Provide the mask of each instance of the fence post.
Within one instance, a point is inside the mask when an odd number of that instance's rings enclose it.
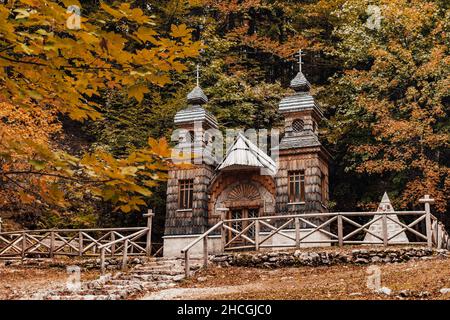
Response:
[[[229,210],[225,208],[221,209],[217,209],[221,211],[221,219],[222,223],[221,232],[221,252],[223,252],[225,251],[226,239],[226,231],[224,227],[224,220],[226,220],[226,212]]]
[[[155,214],[152,209],[148,209],[148,210],[147,214],[142,215],[145,217],[147,217],[147,231],[146,248],[146,252],[147,256],[151,256],[151,243],[152,227],[152,223],[153,217]]]
[[[22,248],[21,263],[23,264],[25,258],[26,246],[26,232],[23,232],[22,235]]]
[[[429,197],[431,196],[425,194],[424,198],[420,199],[419,198],[419,202],[424,203],[426,215],[425,221],[426,219],[426,231],[427,241],[427,245],[430,249],[432,246],[432,239],[431,220],[431,213],[430,204],[435,202],[435,200]]]
[[[122,271],[126,271],[127,269],[128,250],[129,245],[129,241],[130,240],[126,239],[124,245],[123,252],[122,267]]]
[[[203,263],[205,268],[207,267],[208,263],[208,237],[206,234],[205,237],[203,239]]]
[[[79,256],[81,257],[83,254],[83,235],[82,231],[79,231]]]
[[[51,231],[50,236],[50,251],[49,255],[51,259],[52,258],[54,257],[55,239],[55,236],[54,231]]]
[[[300,221],[298,217],[297,216],[294,220],[295,226],[295,237],[296,247],[300,248]]]
[[[114,243],[111,246],[111,255],[113,258],[115,254],[116,244]],[[114,242],[115,241],[115,235],[114,231],[111,231],[111,242]]]
[[[260,239],[260,222],[258,218],[256,221],[255,219],[255,250],[258,251],[259,251],[260,247],[259,245]]]
[[[342,247],[343,245],[343,219],[341,214],[339,213],[337,217],[338,228],[337,233],[338,231],[338,241],[339,247]]]
[[[436,233],[437,247],[439,250],[442,246],[442,236],[443,234],[442,229],[443,231],[442,226],[440,222],[435,223],[437,224]]]
[[[104,274],[105,272],[105,247],[102,247],[100,251],[100,262],[101,274]]]
[[[185,276],[186,278],[189,277],[190,273],[190,268],[189,253],[189,249],[184,252],[185,266]]]
[[[383,242],[384,246],[388,246],[388,233],[387,218],[387,214],[388,213],[384,212],[382,214],[382,226]]]

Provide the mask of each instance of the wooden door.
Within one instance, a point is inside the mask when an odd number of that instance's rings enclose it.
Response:
[[[257,217],[259,216],[259,208],[236,208],[231,210],[230,209],[229,219],[243,219]],[[239,232],[246,228],[253,221],[234,221],[231,223],[231,227]],[[238,237],[229,245],[233,247],[240,246],[244,246],[250,244],[250,242],[242,237]],[[253,226],[243,234],[253,240],[254,240],[255,236],[255,227]],[[233,232],[229,231],[228,236],[227,242],[234,238],[237,234]]]

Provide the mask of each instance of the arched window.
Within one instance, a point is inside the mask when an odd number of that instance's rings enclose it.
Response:
[[[294,120],[292,124],[292,128],[294,132],[299,132],[303,131],[304,127],[304,122],[302,120],[298,119],[297,119],[295,120]]]

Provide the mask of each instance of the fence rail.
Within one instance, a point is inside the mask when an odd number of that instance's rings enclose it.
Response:
[[[0,232],[0,259],[4,259],[19,258],[23,260],[27,257],[47,257],[51,258],[58,256],[100,257],[102,273],[105,271],[105,261],[106,257],[113,257],[122,256],[122,269],[126,269],[128,256],[145,256],[156,255],[160,253],[163,245],[159,243],[152,243],[151,238],[152,222],[153,214],[150,209],[148,214],[144,215],[147,219],[147,227],[113,228],[75,229],[58,229],[24,230],[18,231]]]
[[[189,262],[191,249],[198,243],[203,240],[203,258],[205,268],[208,263],[208,236],[220,231],[221,247],[222,251],[247,249],[256,250],[263,248],[299,248],[306,245],[356,245],[379,244],[386,246],[400,243],[396,238],[404,233],[408,238],[408,243],[425,245],[429,247],[450,248],[450,238],[446,231],[444,226],[436,217],[431,214],[430,205],[434,200],[427,195],[420,201],[426,205],[424,211],[367,212],[345,212],[311,213],[280,215],[233,219],[226,219],[223,211],[221,221],[215,225],[184,248],[182,252],[185,260],[185,272],[188,277],[190,272]],[[370,226],[381,224],[381,229],[377,232]],[[371,235],[373,240],[364,240],[365,235]],[[275,236],[283,241],[270,242]],[[394,230],[388,230],[389,226],[395,226]]]

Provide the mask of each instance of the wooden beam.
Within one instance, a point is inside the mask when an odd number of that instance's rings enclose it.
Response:
[[[383,242],[384,246],[387,246],[388,244],[388,233],[387,218],[387,214],[385,213],[382,217],[382,226]]]
[[[298,217],[296,217],[295,219],[294,217],[295,231],[295,239],[296,247],[300,248],[301,241],[300,240],[301,235],[300,230],[300,221]]]
[[[151,256],[151,245],[152,227],[152,221],[155,214],[152,209],[148,209],[148,210],[147,214],[142,215],[145,217],[147,217],[147,227],[146,246],[146,252],[147,256]]]
[[[190,271],[189,250],[187,250],[184,252],[185,268],[185,276],[187,279],[190,275]]]
[[[122,260],[122,271],[126,271],[127,269],[128,251],[129,244],[129,240],[127,239],[126,238],[124,245]]]
[[[418,200],[422,203],[424,203],[426,216],[426,231],[427,241],[427,245],[430,249],[432,246],[432,239],[431,220],[431,208],[429,204],[434,203],[434,199],[430,198],[430,196],[429,195],[425,195],[423,199]]]
[[[101,274],[105,274],[105,248],[103,248],[105,247],[101,248],[100,253],[100,264]]]
[[[338,216],[337,225],[338,231],[337,229],[338,235],[338,242],[340,247],[344,246],[343,245],[343,222],[342,215],[339,214]]]
[[[208,264],[208,238],[206,235],[203,239],[203,263],[205,268],[207,268]]]
[[[257,220],[253,223],[255,223],[255,250],[258,251],[259,251],[260,234],[260,220]]]

